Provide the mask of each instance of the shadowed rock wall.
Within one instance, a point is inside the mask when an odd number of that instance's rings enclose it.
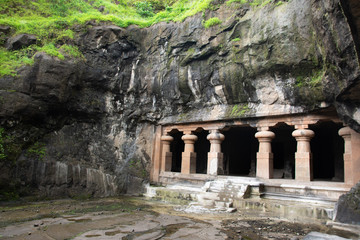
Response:
[[[79,28],[75,42],[87,60],[59,60],[42,53],[36,54],[34,66],[21,68],[17,77],[4,77],[0,79],[0,111],[1,125],[5,130],[8,159],[1,162],[3,171],[0,178],[1,186],[12,187],[27,186],[49,196],[59,196],[84,194],[105,196],[128,192],[139,192],[148,177],[156,125],[160,123],[230,119],[281,114],[304,113],[335,105],[345,121],[358,131],[359,118],[347,114],[346,109],[350,105],[336,100],[340,93],[345,93],[360,78],[359,65],[353,36],[339,1],[297,0],[278,5],[270,4],[262,8],[251,9],[247,6],[231,5],[213,5],[215,10],[193,16],[180,23],[161,23],[142,29],[132,26],[125,29],[110,25],[89,25]],[[215,16],[221,19],[222,24],[205,29],[201,22]],[[232,111],[236,107],[239,111]]]

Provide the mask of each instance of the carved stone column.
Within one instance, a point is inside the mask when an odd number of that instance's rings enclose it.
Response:
[[[196,140],[197,142],[198,137],[195,135],[190,134],[186,134],[182,136],[182,140],[183,140],[185,144],[184,153],[183,151],[182,156],[181,173],[183,174],[187,174],[196,173],[196,154],[194,151],[194,144]]]
[[[211,146],[210,147],[210,152],[208,153],[208,157],[207,174],[212,175],[214,175],[223,174],[224,170],[223,169],[223,154],[221,151],[221,144],[222,142],[225,138],[225,136],[218,131],[220,130],[210,130],[210,134],[206,137],[210,142]]]
[[[352,157],[352,153],[351,134],[351,129],[348,127],[344,127],[339,130],[338,133],[344,140],[344,153],[343,157],[344,161],[344,181],[345,183],[353,185],[354,184],[353,179],[353,174]]]
[[[170,148],[171,142],[175,139],[171,136],[167,135],[163,135],[161,138],[162,144],[162,157],[161,170],[162,172],[167,171],[171,171],[172,165],[172,151],[171,153]]]
[[[273,154],[271,148],[271,142],[275,135],[273,132],[267,130],[265,131],[261,131],[256,133],[255,136],[258,140],[259,142],[259,150],[257,154],[257,167],[256,176],[260,178],[271,179],[273,176]]]
[[[310,141],[314,136],[315,135],[313,131],[309,129],[298,129],[298,130],[293,131],[292,136],[296,138],[297,144],[297,151],[295,154],[295,178],[296,180],[305,181],[309,181],[313,180],[313,169],[312,156],[310,144]]]

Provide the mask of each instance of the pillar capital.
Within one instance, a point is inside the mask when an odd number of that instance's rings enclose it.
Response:
[[[345,127],[341,128],[338,132],[338,133],[341,137],[346,138],[351,137],[351,128],[349,127]]]
[[[300,130],[304,129],[308,129],[309,125],[307,124],[295,124],[295,129]]]
[[[164,155],[166,152],[170,152],[170,146],[171,142],[175,139],[172,136],[168,135],[162,135],[164,136],[160,136],[162,137],[160,138],[163,145],[163,149]]]
[[[165,135],[161,136],[161,141],[165,143],[166,145],[166,143],[170,144],[174,139],[172,136],[168,135]]]
[[[259,132],[264,131],[269,131],[270,129],[270,127],[266,125],[261,125],[259,126],[258,124],[257,129]]]
[[[298,140],[303,140],[301,139],[308,140],[309,140],[314,137],[315,134],[314,131],[313,131],[309,129],[298,129],[294,131],[293,130],[292,136],[296,138]]]
[[[184,144],[194,144],[194,142],[198,140],[198,137],[195,135],[190,134],[186,134],[184,135],[183,135],[181,139],[186,143]]]
[[[255,134],[255,137],[259,139],[259,141],[264,141],[268,140],[271,141],[271,139],[275,138],[275,134],[272,132],[267,130],[265,131],[260,131]]]
[[[211,143],[214,140],[222,142],[220,141],[222,141],[226,138],[225,137],[221,132],[220,134],[219,130],[210,130],[210,134],[207,137],[207,138]]]
[[[182,131],[184,135],[193,135],[193,130],[192,130],[188,128],[184,129]]]

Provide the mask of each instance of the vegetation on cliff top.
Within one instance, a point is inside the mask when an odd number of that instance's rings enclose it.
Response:
[[[90,22],[110,22],[121,27],[126,27],[133,24],[143,27],[147,27],[158,22],[165,21],[182,21],[187,17],[210,8],[213,0],[102,0],[74,0],[70,1],[60,0],[0,0],[0,26],[8,26],[11,28],[10,33],[0,30],[0,77],[6,75],[16,75],[16,68],[20,66],[33,63],[33,57],[36,52],[43,51],[50,55],[63,59],[68,56],[74,58],[81,58],[81,54],[75,46],[73,46],[74,30],[79,26],[83,26]],[[15,51],[8,51],[5,47],[5,42],[7,37],[16,35],[21,33],[34,34],[37,38],[37,43],[31,46]],[[235,2],[237,4],[249,4],[252,6],[262,6],[272,2],[280,2],[276,0],[219,0],[218,4]]]

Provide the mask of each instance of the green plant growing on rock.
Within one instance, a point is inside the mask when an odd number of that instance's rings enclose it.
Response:
[[[0,164],[3,164],[2,166],[6,165],[10,166],[15,164],[18,158],[22,151],[22,146],[21,142],[18,141],[15,136],[12,136],[8,134],[4,128],[0,128]],[[0,166],[1,169],[1,165]]]
[[[154,15],[153,8],[152,4],[150,2],[146,1],[135,2],[136,11],[140,16],[145,17],[145,18],[150,17]]]
[[[219,18],[215,17],[211,18],[208,19],[208,20],[204,22],[204,26],[205,28],[209,28],[213,26],[221,24],[222,22]]]
[[[136,174],[137,176],[145,179],[148,178],[148,174],[144,166],[143,165],[141,160],[137,159],[131,159],[129,162],[129,169],[134,172],[135,176]]]
[[[249,110],[250,112],[250,108],[246,105],[238,104],[239,105],[234,105],[229,115],[231,117],[241,117],[245,115]]]
[[[325,76],[326,70],[325,68],[318,70],[314,70],[312,75],[310,76],[298,76],[296,79],[296,87],[300,88],[303,87],[308,87],[315,88],[319,86],[320,85],[323,78]]]
[[[67,57],[77,57],[81,58],[82,54],[77,49],[74,45],[74,36],[78,29],[86,29],[89,23],[95,24],[106,23],[110,23],[122,27],[126,27],[133,24],[142,27],[147,27],[159,22],[163,21],[167,22],[171,21],[178,22],[199,12],[203,12],[212,7],[211,0],[194,0],[190,1],[182,0],[178,1],[172,0],[148,0],[144,1],[134,0],[123,0],[119,1],[105,0],[94,0],[90,1],[76,0],[72,1],[56,0],[39,0],[34,1],[14,0],[10,1],[3,1],[0,5],[0,25],[10,27],[10,31],[0,39],[0,41],[13,36],[24,33],[36,35],[37,39],[36,45],[31,46],[15,51],[10,51],[0,46],[0,77],[7,75],[15,76],[19,67],[33,64],[33,57],[39,50],[63,60]],[[68,47],[61,47],[65,44],[72,47],[71,51]]]
[[[34,61],[33,61],[32,57],[29,57],[29,50],[27,49],[23,49],[15,51],[8,51],[4,48],[0,48],[0,77],[6,75],[15,76],[16,74],[16,68],[17,68],[24,65],[32,65]]]
[[[4,138],[3,133],[4,135],[4,129],[2,128],[0,128],[0,159],[4,159],[6,158],[5,149],[3,143],[4,145]]]
[[[248,0],[229,0],[228,2],[227,0],[227,5],[229,5],[233,3],[237,3],[244,4],[248,3]]]
[[[35,142],[27,151],[27,156],[31,157],[35,157],[39,160],[42,161],[44,158],[46,154],[46,148],[44,143]]]
[[[258,7],[263,7],[269,4],[270,3],[276,3],[276,6],[283,4],[283,1],[278,1],[278,2],[275,0],[229,0],[228,2],[227,0],[227,5],[231,5],[233,3],[237,3],[243,5],[248,4],[249,6]]]

